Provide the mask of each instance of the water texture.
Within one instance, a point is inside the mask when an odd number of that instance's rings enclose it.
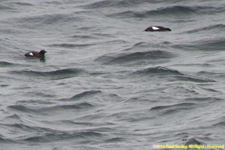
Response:
[[[2,0],[0,4],[0,72],[0,150],[100,150],[112,149],[137,150],[153,150],[153,145],[188,145],[192,144],[203,145],[223,145],[225,136],[225,72],[224,67],[225,63],[225,2],[221,0],[214,1],[208,0],[198,0],[192,1],[178,0],[39,0]],[[44,48],[47,52],[45,60],[25,58],[24,54],[29,51],[38,51]],[[157,25],[171,28],[172,32],[145,32],[146,27]]]

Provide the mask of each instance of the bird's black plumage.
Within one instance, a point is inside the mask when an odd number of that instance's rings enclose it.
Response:
[[[162,26],[153,26],[146,28],[145,31],[155,32],[156,31],[171,31],[171,29],[170,28],[166,28]]]
[[[31,51],[25,54],[26,57],[33,57],[41,59],[44,59],[45,57],[45,53],[48,53],[44,50],[42,50],[39,52]]]

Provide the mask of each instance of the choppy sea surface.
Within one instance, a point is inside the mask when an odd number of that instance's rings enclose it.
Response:
[[[108,149],[119,150],[147,150],[156,149],[153,145],[188,145],[192,144],[203,145],[223,145],[225,137],[225,28],[225,0],[197,0],[193,1],[181,0],[1,0],[0,5],[0,124],[0,150],[104,150]],[[24,54],[29,51],[38,51],[44,48],[47,52],[45,61],[34,59],[25,58]],[[145,32],[146,27],[157,25],[171,28],[172,32]]]

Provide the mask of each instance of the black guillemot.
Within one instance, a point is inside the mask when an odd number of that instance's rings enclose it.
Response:
[[[152,32],[157,31],[171,31],[171,29],[170,28],[166,28],[161,26],[153,26],[149,27],[143,31],[150,31]]]
[[[44,50],[42,50],[39,52],[32,51],[25,54],[26,57],[35,57],[40,59],[44,59],[45,57],[45,53],[48,53]]]

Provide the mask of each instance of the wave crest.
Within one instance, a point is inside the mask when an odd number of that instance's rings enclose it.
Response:
[[[127,63],[134,62],[136,63],[141,62],[145,62],[147,61],[151,63],[158,62],[160,60],[164,59],[168,59],[174,57],[172,53],[166,51],[158,50],[152,50],[154,51],[140,52],[127,53],[119,54],[114,54],[103,56],[100,57],[95,60],[98,61],[102,62],[106,64],[116,64]]]
[[[28,70],[16,71],[11,71],[11,73],[21,75],[33,76],[36,77],[34,76],[41,77],[45,77],[49,78],[53,80],[68,78],[74,77],[78,75],[83,72],[85,72],[81,69],[58,69],[60,70],[50,71],[45,72],[39,71]]]

